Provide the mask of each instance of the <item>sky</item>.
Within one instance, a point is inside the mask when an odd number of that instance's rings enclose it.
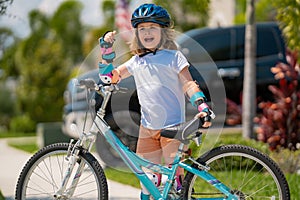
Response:
[[[29,12],[34,9],[38,9],[45,13],[51,15],[57,8],[63,0],[13,0],[13,3],[9,5],[6,11],[6,15],[0,16],[0,27],[7,27],[11,28],[14,32],[17,37],[23,38],[29,35],[30,33],[28,17]],[[83,7],[84,5],[81,16],[81,19],[84,24],[89,25],[99,26],[103,24],[103,18],[102,13],[100,10],[102,0],[77,0],[83,3]]]

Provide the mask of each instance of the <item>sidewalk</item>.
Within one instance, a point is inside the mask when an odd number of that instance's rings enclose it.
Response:
[[[23,151],[12,148],[7,145],[7,139],[0,139],[0,188],[3,194],[6,198],[6,200],[13,200],[15,193],[15,189],[18,177],[23,167],[29,158],[32,155]],[[136,188],[118,183],[108,180],[109,194],[110,200],[138,200],[139,198],[140,190]]]

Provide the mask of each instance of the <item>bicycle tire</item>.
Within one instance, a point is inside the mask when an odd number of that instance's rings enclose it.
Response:
[[[276,163],[266,155],[251,147],[240,145],[225,145],[213,149],[197,159],[197,162],[202,163],[207,163],[205,164],[211,168],[208,172],[214,176],[220,181],[232,189],[232,191],[240,200],[249,199],[257,199],[262,200],[264,199],[289,200],[290,198],[289,186],[283,173]],[[185,175],[183,186],[182,199],[214,198],[222,196],[219,191],[199,177],[189,172]],[[197,164],[193,164],[192,167],[197,168]],[[222,198],[227,199],[224,195]]]
[[[22,170],[18,180],[16,188],[15,199],[20,200],[33,200],[40,199],[38,200],[55,199],[54,195],[60,186],[63,177],[68,164],[65,158],[66,157],[69,145],[68,143],[56,143],[45,147],[40,150],[31,157]],[[107,181],[103,169],[94,156],[84,150],[80,150],[79,157],[80,158],[77,162],[73,171],[74,175],[77,168],[80,162],[85,162],[85,165],[74,193],[71,199],[91,199],[108,200],[108,190]],[[72,182],[72,175],[69,182]],[[71,186],[68,184],[67,188]]]

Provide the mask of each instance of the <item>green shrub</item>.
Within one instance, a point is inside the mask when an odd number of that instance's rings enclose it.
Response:
[[[15,101],[12,96],[12,92],[8,89],[6,87],[0,86],[0,124],[3,128],[3,129],[8,128],[11,117],[15,114],[15,110],[16,104],[15,106]],[[3,83],[1,82],[0,84],[2,85]]]
[[[17,116],[12,119],[10,123],[10,130],[14,132],[25,132],[23,133],[35,132],[35,129],[36,125],[34,121],[27,115],[20,115],[22,116]]]
[[[282,148],[270,153],[270,157],[277,162],[282,170],[286,173],[293,173],[297,174],[298,170],[300,170],[300,150],[294,151],[287,149]]]
[[[299,74],[299,69],[298,52],[296,51],[292,52],[288,50],[287,53],[287,58],[288,64],[283,63],[279,63],[274,67],[271,68],[272,73],[274,73],[275,79],[279,80],[279,86],[271,85],[268,88],[272,93],[274,97],[274,102],[263,102],[259,103],[259,108],[262,109],[262,116],[258,117],[255,121],[259,124],[259,128],[257,129],[258,139],[261,141],[268,143],[271,150],[277,150],[277,148],[288,148],[291,150],[297,150],[298,145],[300,142],[300,109],[299,107],[300,101],[299,80],[298,82]]]

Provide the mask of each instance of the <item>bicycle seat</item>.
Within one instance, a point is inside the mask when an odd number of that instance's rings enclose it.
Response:
[[[205,129],[202,126],[203,123],[200,118],[195,118],[189,121],[175,126],[162,129],[160,134],[161,134],[162,137],[171,138],[173,138],[185,143],[186,142],[200,136],[203,133],[199,130],[200,128]]]

